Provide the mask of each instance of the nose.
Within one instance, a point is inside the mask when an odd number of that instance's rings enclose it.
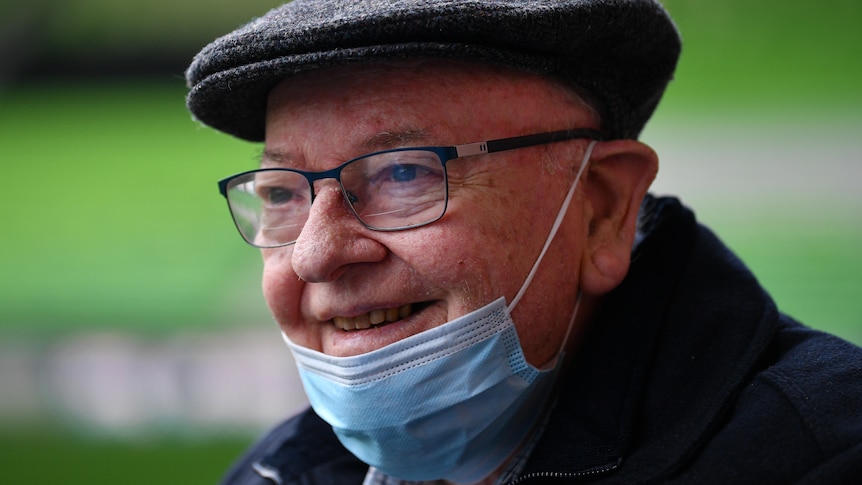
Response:
[[[388,249],[373,237],[378,234],[362,225],[349,208],[340,189],[336,183],[328,184],[317,193],[309,213],[308,218],[293,247],[291,262],[294,271],[303,281],[317,283],[335,280],[353,264],[378,262],[386,257]]]

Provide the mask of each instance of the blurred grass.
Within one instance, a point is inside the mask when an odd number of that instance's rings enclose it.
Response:
[[[185,440],[173,438],[140,441],[83,439],[69,434],[44,434],[31,432],[17,435],[0,434],[0,467],[3,471],[3,484],[51,484],[84,485],[120,483],[127,485],[181,485],[211,485],[217,482],[230,465],[249,443],[247,439],[203,438],[196,440]]]
[[[197,127],[184,110],[182,83],[176,79],[174,83],[117,85],[105,84],[28,86],[8,93],[0,101],[0,142],[6,164],[4,190],[0,193],[5,231],[0,256],[4,274],[13,276],[0,280],[0,320],[3,329],[37,333],[106,328],[146,331],[169,331],[184,327],[223,325],[260,306],[256,280],[243,280],[251,285],[237,285],[235,279],[250,275],[259,267],[256,252],[237,244],[214,181],[242,167],[252,167],[257,148]]]
[[[862,100],[862,32],[858,27],[862,18],[862,3],[857,0],[824,0],[817,2],[798,0],[726,0],[719,2],[711,0],[662,0],[676,22],[683,38],[683,49],[675,80],[663,103],[664,107],[681,112],[701,112],[706,109],[749,115],[765,110],[775,113],[803,113],[808,110],[856,110]]]

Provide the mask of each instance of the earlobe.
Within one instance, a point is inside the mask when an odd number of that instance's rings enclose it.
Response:
[[[619,285],[628,271],[632,246],[635,238],[637,216],[642,201],[658,170],[658,157],[651,148],[635,140],[615,140],[597,144],[593,152],[588,171],[585,175],[583,184],[587,237],[582,259],[580,280],[582,289],[585,293],[597,296],[606,293]]]

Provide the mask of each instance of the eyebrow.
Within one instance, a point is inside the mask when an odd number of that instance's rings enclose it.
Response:
[[[429,137],[429,133],[427,129],[407,129],[403,130],[390,132],[382,132],[375,135],[368,139],[363,145],[366,149],[373,150],[399,148],[420,142],[426,142]]]
[[[368,138],[358,145],[362,147],[363,152],[356,155],[360,156],[371,152],[403,147],[420,143],[426,143],[429,138],[429,131],[426,129],[406,129],[404,130],[380,132]],[[276,149],[268,149],[264,148],[261,152],[260,159],[261,166],[268,164],[272,164],[284,166],[288,165],[290,161],[296,158],[291,152],[284,151]]]
[[[263,166],[268,163],[280,165],[285,165],[285,160],[291,159],[293,157],[291,155],[285,152],[274,150],[262,149],[260,156],[260,166]]]

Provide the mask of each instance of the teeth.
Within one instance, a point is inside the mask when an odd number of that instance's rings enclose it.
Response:
[[[365,315],[360,315],[354,318],[355,328],[358,329],[365,329],[370,328],[372,324],[368,314],[363,314]]]
[[[370,325],[376,325],[381,323],[385,321],[386,315],[386,310],[374,310],[368,314],[369,319],[370,321]]]
[[[400,307],[394,308],[374,310],[365,314],[352,317],[334,317],[332,321],[337,328],[344,330],[348,330],[367,329],[385,322],[393,322],[412,315],[412,308],[411,304],[407,304]]]
[[[400,318],[399,313],[399,309],[397,308],[392,308],[385,311],[385,320],[389,322],[392,322],[397,320]],[[409,308],[409,304],[404,306]]]

